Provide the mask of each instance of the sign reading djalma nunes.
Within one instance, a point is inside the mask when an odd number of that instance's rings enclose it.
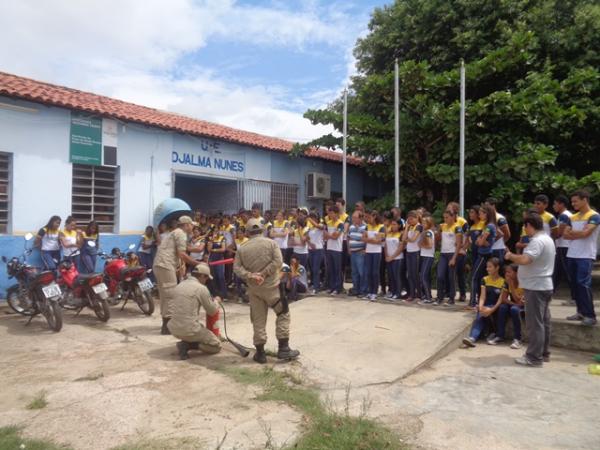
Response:
[[[176,151],[172,151],[172,163],[204,168],[243,173],[245,169],[245,163],[242,161],[213,156],[196,154],[184,152],[180,153]]]

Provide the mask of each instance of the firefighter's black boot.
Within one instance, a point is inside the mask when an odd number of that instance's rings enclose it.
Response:
[[[184,341],[180,341],[176,344],[178,351],[180,360],[185,360],[189,358],[188,353],[188,349],[189,351],[190,347],[188,343]]]
[[[264,344],[259,344],[254,346],[257,348],[253,357],[254,361],[260,364],[265,364],[267,361],[266,354],[264,348]]]
[[[277,358],[281,360],[291,360],[297,358],[301,353],[297,350],[292,350],[289,346],[289,339],[279,339],[279,350],[278,348]]]
[[[167,326],[168,322],[169,322],[170,318],[164,318],[164,316],[162,320],[161,335],[170,335],[171,333]]]

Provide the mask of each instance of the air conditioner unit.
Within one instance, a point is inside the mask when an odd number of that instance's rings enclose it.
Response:
[[[307,199],[329,199],[331,195],[331,179],[330,175],[319,173],[313,173],[307,173]]]

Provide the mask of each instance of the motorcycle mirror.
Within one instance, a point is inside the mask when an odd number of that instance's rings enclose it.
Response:
[[[128,247],[129,250],[131,250],[135,248],[137,246],[134,244],[130,244]]]
[[[32,239],[33,238],[33,234],[31,233],[26,233],[24,237],[26,241],[28,241]]]
[[[93,248],[96,247],[96,243],[94,241],[90,240],[86,242],[88,243],[87,244],[88,246]]]
[[[2,256],[2,258],[1,258],[4,263],[5,263],[9,260],[5,257],[7,256]]]

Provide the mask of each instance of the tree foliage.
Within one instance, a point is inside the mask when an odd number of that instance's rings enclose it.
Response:
[[[372,175],[391,181],[394,175],[394,58],[399,59],[401,112],[400,159],[403,204],[409,207],[423,204],[431,208],[458,196],[460,60],[464,59],[466,66],[467,103],[466,124],[466,204],[480,201],[488,194],[497,197],[506,209],[515,213],[531,202],[533,195],[540,192],[554,194],[585,186],[597,197],[600,190],[600,5],[596,0],[397,0],[391,5],[375,9],[369,24],[369,34],[357,42],[354,52],[359,73],[353,78],[348,103],[348,150],[365,159],[365,166]],[[323,110],[309,110],[304,115],[315,124],[333,124],[338,131],[342,129],[342,102],[340,98]],[[330,147],[341,146],[341,138],[327,134],[309,144]],[[296,146],[296,152],[302,152],[307,146]]]

